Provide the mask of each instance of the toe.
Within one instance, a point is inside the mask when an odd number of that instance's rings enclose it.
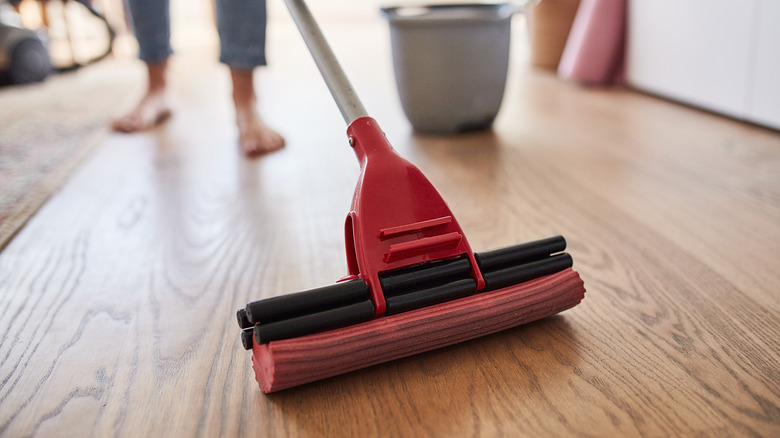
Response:
[[[136,123],[132,118],[128,117],[124,117],[114,121],[112,124],[112,129],[117,132],[128,133],[133,132],[136,128]]]

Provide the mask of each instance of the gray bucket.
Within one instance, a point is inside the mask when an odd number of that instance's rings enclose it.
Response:
[[[449,134],[489,128],[498,113],[503,97],[508,69],[511,17],[518,10],[514,5],[503,4],[461,4],[414,7],[390,7],[382,9],[383,15],[389,20],[395,77],[403,109],[414,130],[425,133]]]

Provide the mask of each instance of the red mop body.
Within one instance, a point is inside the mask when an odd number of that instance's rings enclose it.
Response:
[[[560,236],[475,254],[449,207],[421,171],[395,152],[374,119],[366,116],[302,0],[286,0],[349,126],[347,132],[362,169],[345,227],[348,275],[332,286],[252,302],[237,312],[244,348],[253,350],[253,366],[262,392],[272,392],[497,332],[561,312],[581,302],[585,291],[579,275],[571,269],[573,259],[563,252],[566,241]]]
[[[325,332],[260,345],[254,342],[252,360],[256,378],[263,392],[268,393],[293,387],[408,356],[477,338],[547,317],[575,306],[582,300],[585,290],[579,275],[570,268],[558,273],[499,290],[452,301]]]

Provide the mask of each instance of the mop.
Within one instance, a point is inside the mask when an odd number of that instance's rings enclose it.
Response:
[[[303,0],[286,0],[288,7],[348,126],[348,140],[358,159],[361,171],[345,226],[348,275],[332,285],[251,302],[237,312],[243,346],[252,352],[254,374],[263,393],[270,393],[494,333],[559,313],[577,305],[586,293],[581,278],[572,268],[573,262],[562,235],[479,253],[473,252],[461,228],[445,201],[419,169],[396,153],[377,123],[366,112]]]

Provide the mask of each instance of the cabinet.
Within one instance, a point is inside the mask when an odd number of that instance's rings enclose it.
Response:
[[[745,120],[780,129],[780,0],[629,0],[627,31],[626,80],[633,87]]]

